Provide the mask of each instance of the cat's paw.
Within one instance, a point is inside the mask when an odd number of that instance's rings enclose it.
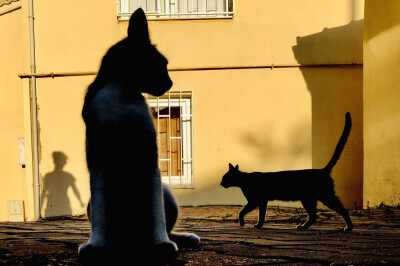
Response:
[[[179,248],[189,247],[193,247],[197,246],[200,241],[200,239],[197,235],[190,233],[180,233],[172,232],[169,234],[169,238],[178,245]]]
[[[78,252],[78,260],[80,264],[85,265],[98,265],[105,262],[110,259],[110,257],[107,251],[104,247],[98,247],[87,243],[80,246]]]
[[[349,232],[353,230],[353,229],[352,225],[351,227],[347,227],[347,226],[343,229],[345,232]]]
[[[305,226],[300,224],[300,225],[297,226],[297,229],[300,230],[305,230],[309,227],[305,227]]]
[[[239,221],[240,226],[242,226],[242,228],[245,224],[245,221],[243,220],[244,221]]]
[[[263,226],[263,224],[259,225],[261,224],[258,224],[254,225],[254,228],[261,229]]]
[[[176,255],[178,250],[178,246],[174,242],[169,240],[161,243],[155,244],[153,248],[153,253],[156,259],[166,260],[170,260],[176,257]]]

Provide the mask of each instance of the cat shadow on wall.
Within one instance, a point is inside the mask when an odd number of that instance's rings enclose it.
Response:
[[[68,196],[68,189],[71,188],[76,198],[79,200],[81,207],[85,206],[82,201],[80,193],[75,184],[76,180],[74,176],[70,173],[63,170],[67,162],[68,157],[62,152],[56,151],[52,153],[54,165],[54,170],[50,172],[45,175],[42,181],[42,186],[43,188],[41,196],[41,205],[44,210],[43,217],[60,216],[68,215],[72,215],[72,210],[70,200]],[[42,204],[46,202],[45,206]]]
[[[333,173],[338,194],[343,200],[344,205],[351,209],[355,200],[362,205],[363,183],[363,137],[362,133],[363,109],[363,68],[362,64],[363,58],[363,20],[359,20],[337,27],[325,28],[321,31],[305,36],[297,36],[296,43],[292,48],[295,58],[299,64],[304,66],[299,68],[303,76],[311,96],[312,124],[311,128],[312,144],[312,168],[322,167],[329,158],[331,151],[337,140],[337,134],[336,129],[341,127],[343,113],[350,111],[352,115],[354,124],[352,131],[352,137],[348,144],[348,150],[344,152],[342,160]],[[339,174],[335,174],[336,170]]]

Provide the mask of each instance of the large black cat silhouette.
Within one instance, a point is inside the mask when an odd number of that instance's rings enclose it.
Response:
[[[86,125],[86,144],[87,164],[90,176],[91,199],[89,213],[91,224],[91,235],[89,241],[79,248],[80,261],[94,264],[108,261],[114,263],[145,259],[149,256],[160,259],[172,257],[180,246],[194,246],[200,241],[194,234],[176,233],[172,231],[178,215],[178,207],[169,189],[162,185],[159,170],[155,128],[147,105],[142,93],[148,93],[155,96],[160,96],[170,89],[173,84],[167,70],[167,60],[150,42],[147,20],[142,9],[138,9],[131,16],[128,29],[128,36],[110,48],[103,58],[97,77],[89,87],[85,97],[82,115]]]

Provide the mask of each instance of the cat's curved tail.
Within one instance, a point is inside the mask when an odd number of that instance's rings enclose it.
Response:
[[[352,121],[351,116],[349,112],[347,112],[345,116],[346,120],[344,129],[342,134],[339,140],[332,157],[328,163],[323,169],[324,170],[330,172],[331,172],[333,168],[336,164],[340,157],[349,136],[352,125]]]

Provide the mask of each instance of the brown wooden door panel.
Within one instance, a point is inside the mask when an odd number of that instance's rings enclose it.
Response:
[[[170,172],[171,176],[181,176],[181,139],[170,139],[170,133],[172,137],[180,137],[180,107],[171,107],[170,109],[171,111],[170,118],[166,117],[160,117],[157,124],[157,112],[156,108],[152,108],[153,119],[155,126],[156,131],[158,131],[158,135],[159,139],[158,141],[159,159],[171,159],[171,167]],[[169,176],[169,165],[168,161],[160,161],[160,171],[162,176]],[[169,108],[165,108],[160,111],[160,115],[168,115],[169,111]],[[169,126],[171,127],[171,131],[169,131]]]

